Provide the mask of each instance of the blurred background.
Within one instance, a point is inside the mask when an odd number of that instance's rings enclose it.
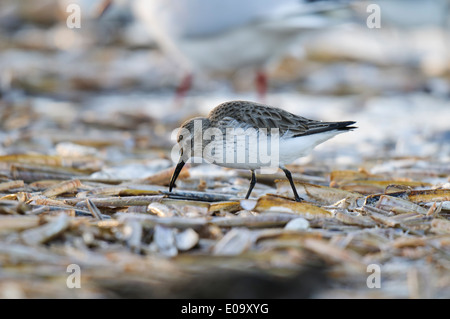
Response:
[[[320,159],[332,166],[358,165],[364,159],[391,156],[420,156],[449,161],[450,151],[450,12],[448,0],[413,1],[399,0],[371,1],[226,1],[149,1],[1,0],[0,6],[0,154],[37,153],[68,155],[77,153],[76,145],[86,146],[81,152],[99,152],[98,156],[113,163],[130,156],[134,160],[153,158],[169,159],[167,152],[174,144],[169,135],[184,120],[197,114],[206,114],[220,102],[241,99],[263,102],[310,118],[333,121],[357,120],[359,129],[321,145],[313,155],[298,161],[304,164]],[[172,165],[167,160],[163,166]]]

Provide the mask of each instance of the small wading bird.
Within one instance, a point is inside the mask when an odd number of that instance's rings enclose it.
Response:
[[[172,176],[169,186],[170,193],[175,186],[175,182],[185,163],[192,157],[200,156],[214,164],[225,167],[232,168],[249,169],[252,173],[250,185],[245,198],[248,199],[256,182],[255,170],[269,166],[268,162],[261,159],[261,150],[271,148],[271,155],[276,155],[275,162],[284,172],[291,185],[296,201],[301,201],[294,184],[291,173],[284,165],[309,153],[314,147],[338,134],[354,129],[354,121],[334,122],[325,122],[308,119],[271,106],[247,101],[231,101],[220,104],[212,110],[207,118],[203,117],[194,118],[183,123],[177,135],[177,142],[180,148],[180,158]],[[230,134],[230,129],[234,130],[234,134]],[[268,138],[275,136],[276,140]],[[241,161],[235,158],[241,156]],[[273,160],[270,165],[274,164]]]

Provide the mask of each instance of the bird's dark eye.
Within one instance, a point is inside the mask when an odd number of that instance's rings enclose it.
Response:
[[[177,140],[178,144],[183,138],[183,135],[180,135],[178,138],[178,142]]]

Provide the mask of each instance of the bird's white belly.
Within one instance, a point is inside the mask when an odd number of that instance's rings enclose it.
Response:
[[[210,141],[205,141],[202,156],[206,161],[223,167],[247,169],[258,169],[264,167],[276,167],[283,166],[292,162],[298,158],[307,155],[314,147],[340,133],[342,131],[331,131],[327,132],[292,138],[280,138],[276,135],[272,136],[268,136],[263,134],[253,134],[224,136],[226,138]]]
[[[207,161],[220,166],[232,168],[251,169],[258,169],[265,166],[270,166],[274,165],[278,168],[278,156],[276,156],[278,151],[278,141],[264,135],[254,134],[250,130],[246,130],[244,134],[228,134],[222,139],[218,139],[211,142],[204,148],[203,154],[203,158]]]
[[[251,136],[241,135],[223,138],[222,142],[212,141],[207,141],[203,150],[203,158],[208,162],[221,166],[231,168],[249,169],[251,170],[266,167],[276,167],[283,166],[292,162],[300,157],[305,156],[316,146],[342,132],[340,131],[331,131],[327,132],[292,138],[281,138],[262,135],[262,136],[249,135]]]
[[[284,139],[280,139],[280,145],[279,149],[280,159],[280,164],[283,165],[291,163],[295,160],[301,157],[308,155],[313,149],[313,148],[331,138],[344,131],[340,131],[335,130],[326,132],[291,138]]]

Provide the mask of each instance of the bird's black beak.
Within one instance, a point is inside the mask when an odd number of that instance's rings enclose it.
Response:
[[[169,187],[169,191],[170,193],[175,185],[175,182],[179,175],[182,169],[185,164],[185,163],[181,158],[175,169],[170,182]]]

